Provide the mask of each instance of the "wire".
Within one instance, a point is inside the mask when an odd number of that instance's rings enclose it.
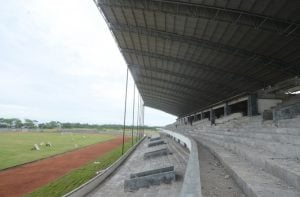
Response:
[[[133,136],[134,126],[134,122],[135,108],[135,83],[133,86],[133,109],[132,124],[132,134],[131,132],[132,136],[131,134],[132,139],[132,147],[134,142],[133,141],[134,141]]]
[[[123,129],[123,133],[122,148],[122,156],[124,153],[124,146],[125,136],[126,122],[126,118],[127,102],[127,97],[128,81],[128,68],[127,66],[126,79],[126,84],[125,97],[125,101],[124,112],[124,116]]]
[[[138,97],[137,106],[138,104],[137,109],[137,139],[136,140],[140,139],[139,138],[139,106],[140,108],[139,103],[139,96],[138,94]]]

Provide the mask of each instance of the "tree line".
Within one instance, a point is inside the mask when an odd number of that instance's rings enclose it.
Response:
[[[23,120],[16,118],[0,118],[0,128],[24,128],[33,129],[37,128],[44,129],[53,129],[57,128],[68,129],[99,129],[97,130],[108,129],[119,130],[123,129],[123,125],[117,124],[105,124],[101,125],[97,124],[79,123],[69,123],[71,122],[64,123],[57,121],[53,121],[42,123],[40,123],[36,120],[25,119]],[[149,129],[155,129],[156,127],[143,126],[142,128],[141,126],[138,128]],[[126,129],[130,129],[133,127],[130,125],[126,125]]]

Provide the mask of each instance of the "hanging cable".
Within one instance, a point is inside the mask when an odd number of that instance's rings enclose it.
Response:
[[[139,94],[138,96],[137,99],[138,97],[137,106],[137,136],[136,140],[140,139],[139,138]]]
[[[126,117],[127,101],[127,97],[128,81],[128,68],[127,66],[126,79],[126,83],[125,98],[125,102],[124,111],[124,115],[123,130],[123,134],[122,149],[122,156],[124,153],[124,145],[125,137],[126,121]]]
[[[144,122],[144,103],[142,100],[142,119],[141,117],[142,121],[142,138],[144,135],[144,131],[145,127]]]
[[[134,141],[133,143],[134,140],[133,138],[134,124],[134,117],[135,113],[134,115],[135,111],[135,83],[133,86],[133,109],[132,124],[132,134],[131,132],[132,136],[131,134],[132,140],[132,147],[133,145]]]
[[[142,99],[140,95],[140,102],[139,106],[140,104],[140,109],[139,120],[140,130],[139,135],[140,133],[139,138],[140,139],[141,139],[143,134],[142,135],[143,129],[142,125],[143,127],[142,122]]]
[[[141,116],[142,121],[141,119],[142,125],[142,129],[143,133],[142,131],[142,137],[144,137],[145,133],[144,117],[145,113],[144,103],[142,99],[142,118]]]

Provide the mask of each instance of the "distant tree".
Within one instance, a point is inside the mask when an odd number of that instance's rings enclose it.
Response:
[[[6,118],[0,118],[0,128],[8,128],[9,125],[7,123],[5,119]]]
[[[22,128],[23,124],[21,120],[16,118],[13,119],[13,124],[15,128]]]
[[[25,121],[23,125],[25,127],[31,129],[31,128],[35,128],[35,125],[33,121],[29,119],[25,119],[24,121]]]
[[[48,129],[52,129],[60,127],[60,122],[56,121],[52,121],[48,123],[46,123],[46,126]]]

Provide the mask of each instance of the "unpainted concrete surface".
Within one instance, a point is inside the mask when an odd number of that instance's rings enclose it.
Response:
[[[245,195],[237,185],[221,163],[210,153],[208,149],[202,146],[198,143],[198,150],[201,173],[200,175],[201,181],[202,191],[203,197],[245,197]]]
[[[144,140],[131,156],[128,159],[118,170],[101,185],[92,192],[87,196],[103,196],[107,197],[124,196],[145,196],[143,197],[170,196],[175,197],[180,195],[181,187],[182,189],[183,180],[188,160],[189,155],[188,151],[176,142],[170,138],[163,138],[167,144],[159,145],[161,146],[148,147],[149,140]],[[124,181],[130,178],[130,174],[153,169],[167,167],[171,166],[173,164],[175,170],[176,176],[176,180],[169,184],[163,184],[151,186],[148,188],[140,188],[139,190],[131,192],[124,192]],[[145,152],[154,151],[165,147],[174,153],[171,155],[164,156],[152,158],[145,160],[143,158]]]

